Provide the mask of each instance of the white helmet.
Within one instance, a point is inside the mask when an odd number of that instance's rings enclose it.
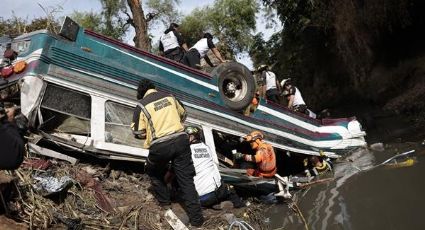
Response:
[[[291,84],[291,78],[286,78],[288,79],[283,79],[280,84],[281,84],[282,89],[286,84]]]

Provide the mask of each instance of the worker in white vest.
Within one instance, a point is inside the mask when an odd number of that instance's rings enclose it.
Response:
[[[214,161],[212,150],[206,144],[201,141],[201,133],[199,128],[190,126],[185,129],[185,130],[189,137],[193,163],[195,167],[196,175],[194,179],[195,186],[199,196],[202,206],[207,207],[211,207],[216,204],[218,204],[222,201],[229,200],[232,202],[234,207],[238,208],[245,205],[242,201],[232,189],[221,181],[221,177],[216,163]]]
[[[306,114],[306,115],[310,115],[306,105],[301,94],[300,90],[292,84],[292,82],[290,78],[286,79],[281,80],[281,85],[283,89],[282,95],[285,96],[288,101],[288,105],[287,107],[292,110],[295,111]]]
[[[222,57],[220,53],[216,47],[213,42],[213,37],[210,33],[206,33],[202,36],[204,37],[198,41],[195,45],[190,48],[188,52],[184,55],[183,62],[184,64],[193,68],[200,68],[200,61],[202,58],[212,67],[214,67],[213,63],[209,59],[207,54],[210,49],[211,49],[213,53],[219,61],[221,63],[227,62]]]
[[[264,98],[275,103],[279,103],[279,97],[281,89],[280,90],[280,85],[276,77],[275,73],[269,70],[269,69],[268,65],[263,64],[257,69],[261,74],[261,79],[263,79],[262,94]]]
[[[159,43],[159,47],[160,55],[175,61],[180,62],[183,58],[184,54],[188,49],[188,48],[183,38],[179,32],[178,27],[179,29],[179,25],[175,23],[171,23],[169,28],[165,31],[163,35],[161,35]]]

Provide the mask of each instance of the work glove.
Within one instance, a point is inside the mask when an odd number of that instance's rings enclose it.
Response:
[[[233,157],[235,160],[243,158],[243,154],[239,152],[234,152],[233,155]]]

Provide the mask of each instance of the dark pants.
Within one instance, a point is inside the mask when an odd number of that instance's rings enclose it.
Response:
[[[181,62],[184,56],[184,52],[182,48],[180,47],[176,47],[176,48],[169,50],[167,50],[164,54],[165,57],[172,60],[179,62]]]
[[[190,67],[195,68],[199,68],[200,64],[200,56],[199,52],[195,49],[191,49],[185,54],[183,60],[183,64],[184,64]]]
[[[167,165],[170,160],[176,176],[177,182],[182,192],[182,198],[184,202],[190,219],[190,223],[194,226],[200,226],[203,222],[203,218],[199,198],[192,178],[195,176],[195,170],[191,156],[189,140],[187,135],[181,135],[173,139],[158,143],[153,144],[150,148],[146,169],[147,173],[150,177],[152,186],[154,190],[157,200],[162,204],[170,204],[171,202],[170,193],[164,180],[164,177],[168,169]]]
[[[24,145],[25,145],[23,140],[19,134],[18,129],[15,125],[8,122],[2,123],[0,120],[0,159],[1,157],[0,164],[0,170],[8,170],[17,169],[23,161],[24,151]]]
[[[244,206],[244,205],[239,196],[231,189],[226,184],[222,184],[218,189],[210,193],[204,195],[200,198],[201,204],[204,207],[211,207],[216,204],[220,203],[222,201],[230,200],[235,208],[239,208]]]
[[[309,115],[309,113],[307,109],[307,106],[305,104],[301,104],[301,105],[294,106],[294,111],[306,114],[307,115]]]
[[[279,103],[279,92],[275,87],[274,89],[270,89],[266,91],[266,96],[267,100],[269,100],[275,102],[275,103]]]

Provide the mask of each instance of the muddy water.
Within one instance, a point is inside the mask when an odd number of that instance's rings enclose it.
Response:
[[[400,144],[386,144],[384,152],[376,152],[365,149],[356,152],[343,161],[335,165],[335,180],[326,184],[317,185],[295,194],[299,208],[309,229],[425,229],[425,147],[418,143],[402,143]],[[289,210],[286,204],[274,206],[268,210],[270,229],[306,229],[304,223],[300,217]],[[394,155],[412,149],[416,150],[415,157],[416,163],[411,166],[398,168],[382,167],[372,167]]]

